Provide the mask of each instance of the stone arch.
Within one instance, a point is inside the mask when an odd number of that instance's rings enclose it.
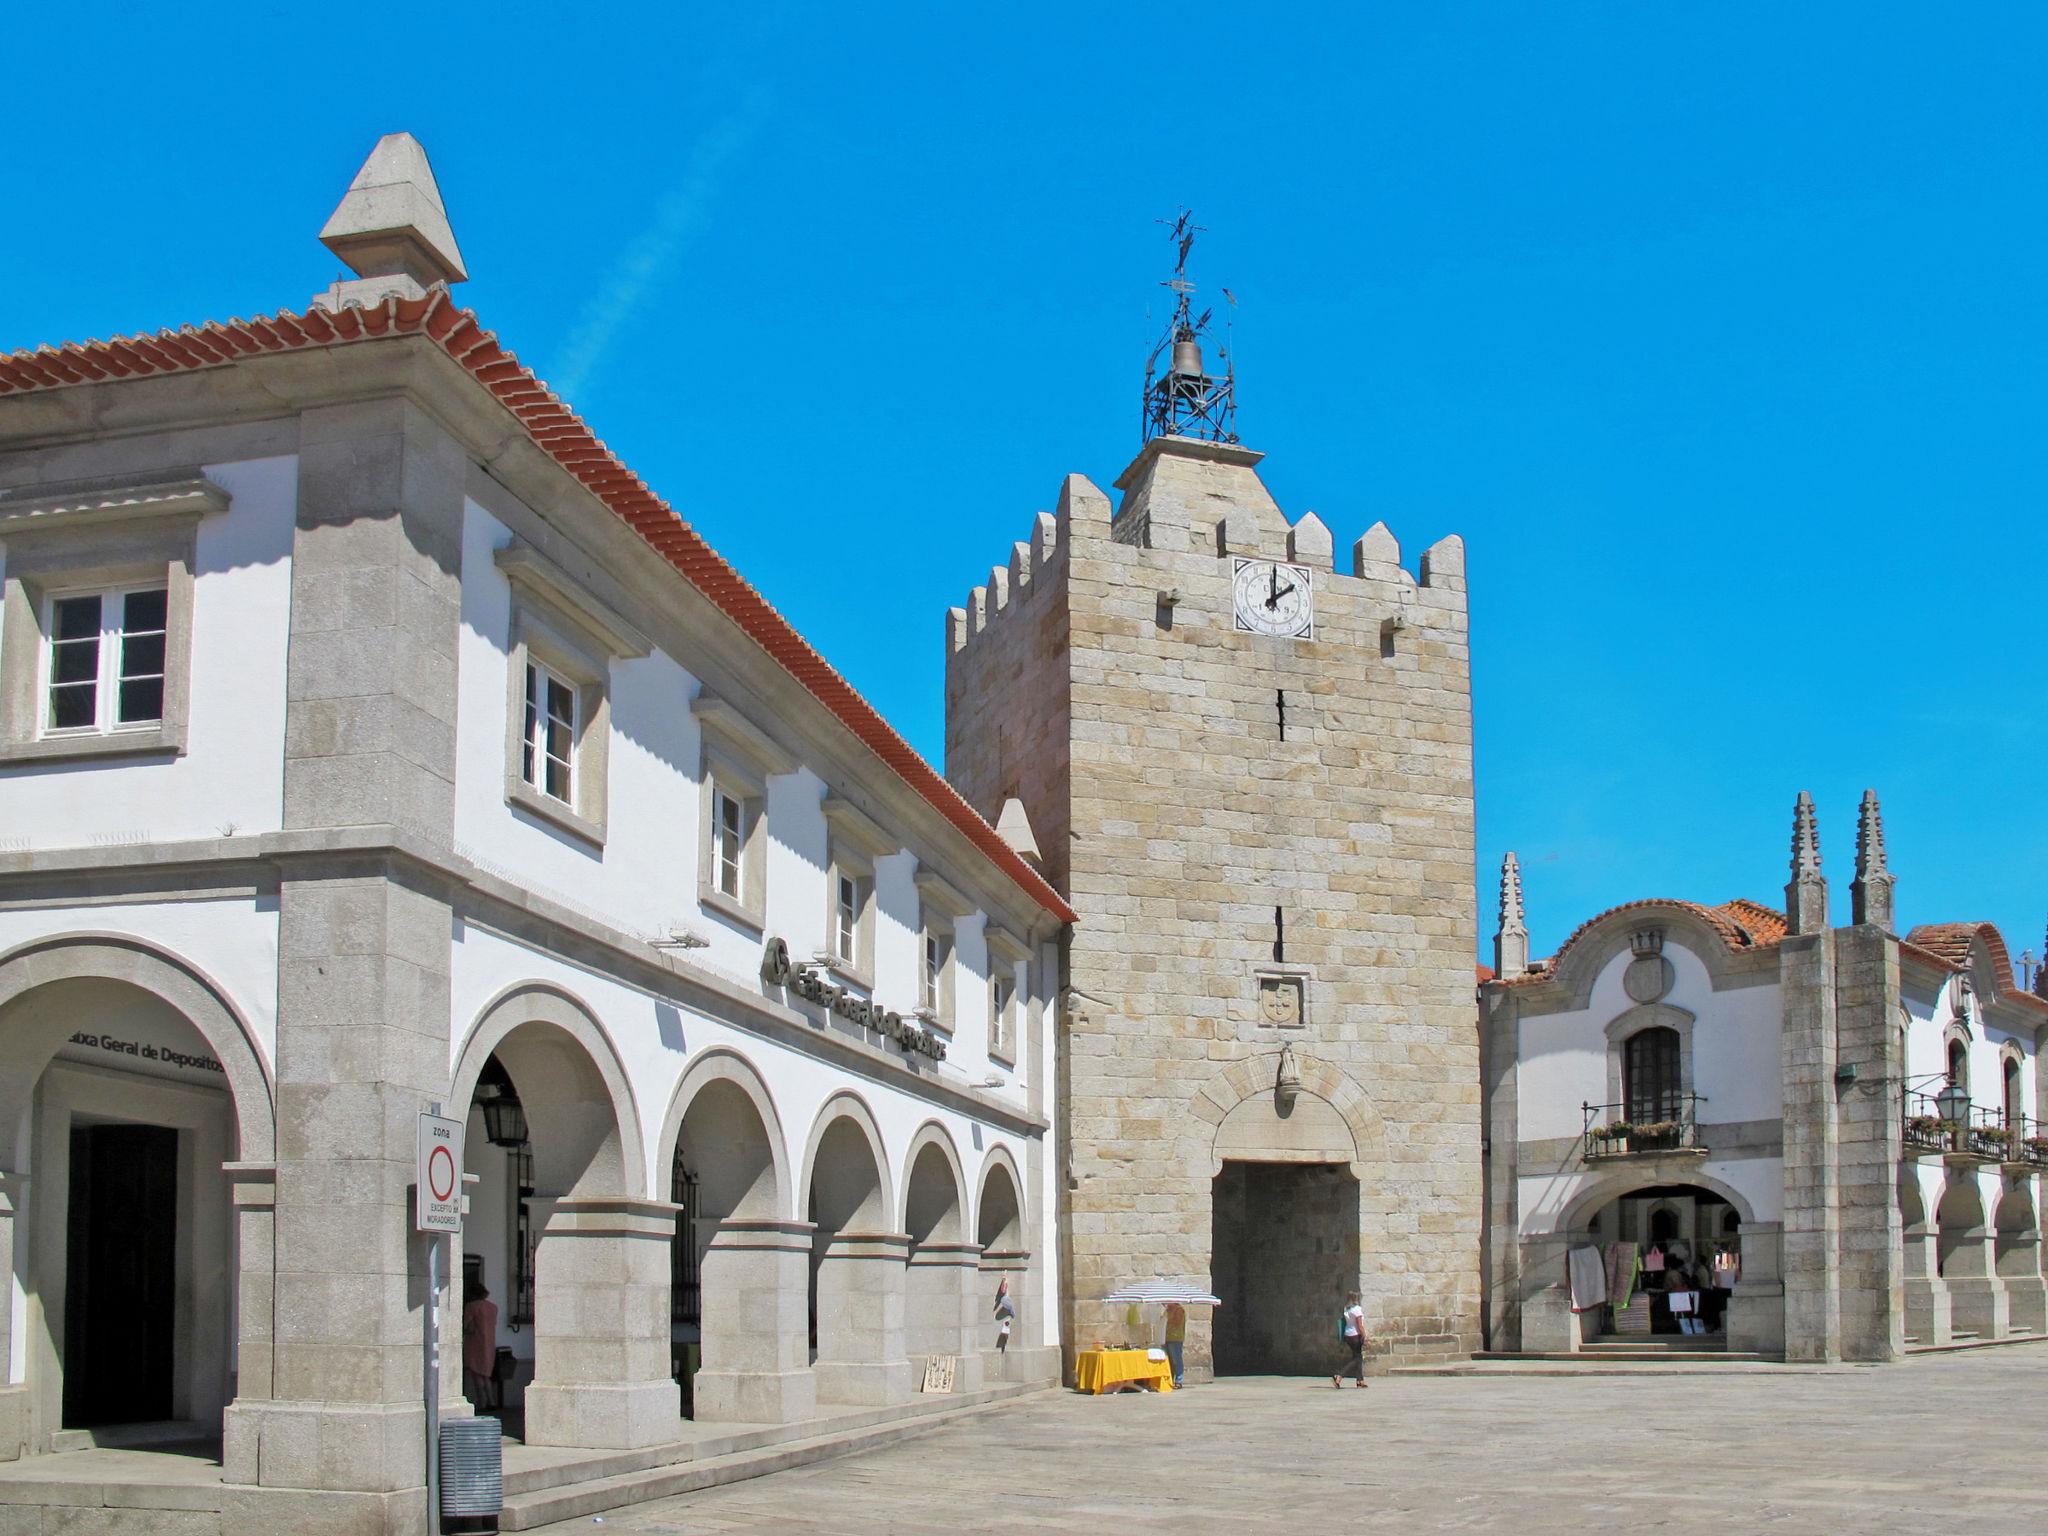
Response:
[[[797,1193],[800,1206],[808,1205],[805,1218],[817,1222],[820,1237],[835,1232],[885,1232],[891,1211],[890,1191],[894,1188],[883,1138],[870,1106],[853,1090],[840,1090],[829,1097],[816,1116],[805,1150]]]
[[[1205,1180],[1221,1172],[1223,1148],[1221,1133],[1235,1111],[1261,1100],[1274,1100],[1281,1052],[1268,1051],[1236,1061],[1210,1079],[1191,1101],[1192,1114],[1215,1129],[1206,1149],[1206,1165],[1190,1173]],[[1379,1163],[1385,1157],[1385,1134],[1381,1116],[1367,1094],[1339,1068],[1319,1058],[1296,1051],[1294,1059],[1302,1093],[1322,1102],[1349,1133],[1352,1165]]]
[[[1961,1259],[1957,1274],[1974,1277],[1983,1273],[1983,1243],[1988,1223],[1982,1189],[1974,1169],[1953,1170],[1944,1181],[1935,1214],[1937,1269],[1946,1278]]]
[[[1693,1185],[1726,1201],[1736,1211],[1745,1232],[1756,1224],[1755,1210],[1751,1201],[1732,1185],[1689,1168],[1675,1175],[1668,1169],[1646,1168],[1619,1168],[1580,1190],[1568,1203],[1551,1230],[1556,1231],[1583,1231],[1591,1216],[1611,1202],[1641,1190],[1668,1184]]]
[[[795,1207],[795,1194],[789,1174],[783,1126],[763,1076],[749,1060],[734,1049],[719,1047],[701,1054],[684,1072],[671,1099],[658,1148],[666,1156],[680,1145],[697,1156],[693,1168],[700,1180],[701,1220],[744,1219],[788,1219]]]
[[[537,1188],[542,1195],[596,1194],[640,1198],[646,1196],[644,1143],[636,1102],[613,1041],[587,1003],[551,983],[525,982],[507,988],[482,1009],[468,1034],[451,1081],[451,1101],[466,1114],[486,1062],[495,1054],[518,1090],[528,1118]]]
[[[991,1147],[984,1159],[978,1182],[975,1213],[975,1238],[985,1249],[1008,1252],[1026,1250],[1024,1183],[1008,1148],[999,1143]]]
[[[36,939],[0,955],[0,1062],[0,1155],[10,1155],[17,1171],[26,1167],[28,1107],[43,1070],[72,1032],[72,1021],[60,1012],[43,1010],[37,996],[46,987],[71,981],[115,981],[150,995],[180,1013],[219,1056],[235,1110],[237,1158],[245,1162],[269,1162],[275,1151],[274,1087],[263,1054],[246,1019],[222,988],[196,966],[145,940],[116,932],[84,931]]]
[[[937,1121],[928,1121],[916,1132],[905,1154],[900,1230],[910,1233],[914,1243],[967,1243],[967,1184],[959,1155],[950,1134]]]

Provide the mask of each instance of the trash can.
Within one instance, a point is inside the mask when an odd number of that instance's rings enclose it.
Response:
[[[451,1533],[497,1533],[503,1502],[502,1457],[502,1428],[498,1419],[486,1416],[450,1419],[441,1423],[439,1453],[442,1530]]]

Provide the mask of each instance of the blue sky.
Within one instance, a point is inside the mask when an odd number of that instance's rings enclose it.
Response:
[[[493,5],[295,17],[268,5],[15,16],[10,151],[0,162],[0,347],[300,306],[336,272],[314,235],[379,133],[407,127],[428,146],[473,278],[458,294],[754,580],[931,757],[942,752],[942,619],[1076,470],[1107,486],[1129,458],[1167,248],[1153,220],[1188,204],[1206,227],[1195,276],[1235,290],[1242,431],[1287,511],[1318,510],[1343,546],[1383,517],[1410,556],[1455,530],[1471,550],[1482,943],[1501,850],[1520,850],[1539,953],[1603,906],[1646,895],[1780,899],[1795,791],[1814,792],[1841,921],[1861,789],[1881,792],[1904,922],[1989,917],[2038,953],[2048,906],[2044,407],[2048,10],[1863,5],[912,7],[585,7]]]

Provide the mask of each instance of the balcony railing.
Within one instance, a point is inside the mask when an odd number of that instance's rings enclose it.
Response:
[[[1623,1104],[1583,1105],[1585,1157],[1595,1159],[1674,1153],[1705,1153],[1701,1140],[1697,1106],[1706,1100],[1698,1094],[1674,1095],[1649,1106]]]
[[[2048,1124],[2023,1114],[2009,1119],[2000,1109],[1967,1103],[1961,1118],[1946,1117],[1935,1095],[1915,1094],[1910,1098],[1903,1128],[1903,1141],[1907,1154],[1936,1154],[1955,1159],[2004,1163],[2048,1170]]]

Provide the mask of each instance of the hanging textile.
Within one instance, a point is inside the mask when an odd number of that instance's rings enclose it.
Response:
[[[1608,1299],[1618,1310],[1627,1308],[1634,1293],[1641,1270],[1638,1248],[1634,1242],[1618,1241],[1607,1244],[1605,1251],[1605,1276]]]
[[[1570,1249],[1567,1255],[1567,1274],[1573,1312],[1582,1312],[1603,1304],[1607,1297],[1603,1259],[1599,1250],[1591,1245]]]

